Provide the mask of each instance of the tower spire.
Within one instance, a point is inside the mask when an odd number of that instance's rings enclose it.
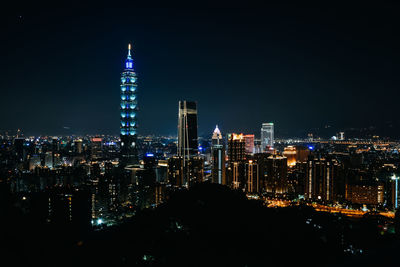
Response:
[[[133,70],[133,60],[131,54],[131,45],[129,42],[128,47],[128,53],[127,57],[125,61],[125,69],[129,69]]]
[[[128,58],[131,58],[131,45],[129,42],[128,47]]]

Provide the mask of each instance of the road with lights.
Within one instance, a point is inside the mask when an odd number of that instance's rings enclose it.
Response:
[[[340,213],[350,217],[360,218],[361,217],[369,211],[366,211],[350,209],[349,209],[338,207],[333,207],[314,203],[312,204],[307,204],[313,207],[316,211],[335,213]],[[269,207],[287,207],[293,204],[291,201],[287,200],[265,200],[266,205]],[[395,215],[394,212],[379,212],[380,215],[393,219]]]

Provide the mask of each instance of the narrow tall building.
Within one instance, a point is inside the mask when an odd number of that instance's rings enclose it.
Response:
[[[185,160],[192,156],[197,155],[198,149],[197,123],[197,106],[196,102],[188,101],[179,101],[178,120],[178,156],[182,156]]]
[[[246,157],[245,148],[245,143],[244,139],[243,134],[237,134],[233,133],[228,135],[227,141],[228,143],[228,158],[227,179],[227,183],[233,187],[231,188],[238,189],[244,189],[246,184],[245,173],[245,161]]]
[[[246,184],[246,192],[249,193],[260,193],[261,191],[261,187],[259,173],[259,167],[258,163],[253,160],[249,160],[246,164],[245,166],[246,168],[245,172],[246,172],[247,183]]]
[[[212,182],[215,183],[222,184],[226,185],[225,166],[225,150],[222,141],[222,135],[217,125],[212,136],[212,145],[211,149],[212,155]]]
[[[127,57],[125,61],[125,68],[121,75],[121,82],[120,89],[121,87],[120,120],[121,153],[121,163],[126,164],[138,164],[137,135],[137,119],[136,117],[138,108],[137,107],[137,77],[133,67],[133,60],[131,54],[131,46],[129,43]]]
[[[261,148],[262,152],[267,152],[274,147],[274,124],[272,123],[264,123],[262,124],[261,133]]]
[[[183,182],[184,186],[188,187],[191,182],[200,180],[198,174],[197,176],[197,171],[193,169],[194,167],[200,165],[196,163],[200,160],[197,156],[194,160],[193,158],[198,154],[198,147],[197,124],[197,103],[190,101],[179,101],[178,118],[178,146],[177,151],[177,155],[183,159],[183,175],[184,173]]]

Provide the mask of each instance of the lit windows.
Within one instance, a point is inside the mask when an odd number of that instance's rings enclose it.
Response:
[[[126,69],[132,69],[133,67],[133,62],[131,61],[126,61],[126,65],[125,63]]]

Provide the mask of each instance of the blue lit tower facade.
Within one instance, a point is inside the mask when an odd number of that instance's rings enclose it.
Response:
[[[138,164],[137,138],[137,119],[136,117],[138,108],[137,105],[137,77],[133,67],[133,60],[131,54],[131,46],[129,43],[127,57],[125,61],[125,68],[121,75],[121,86],[120,121],[121,152],[121,157],[120,162],[124,164]]]

